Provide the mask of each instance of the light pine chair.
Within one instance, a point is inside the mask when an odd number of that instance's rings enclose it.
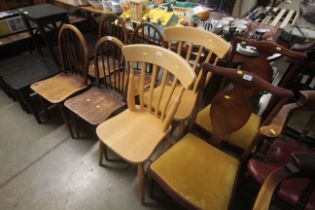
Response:
[[[175,51],[184,58],[191,65],[193,69],[198,75],[191,89],[184,91],[182,100],[174,117],[175,121],[179,122],[179,136],[182,136],[184,132],[184,123],[191,115],[194,108],[195,101],[197,97],[198,89],[201,77],[201,71],[198,73],[201,67],[202,63],[211,63],[215,65],[217,64],[219,60],[225,58],[230,51],[231,45],[220,37],[210,32],[192,27],[169,27],[164,30],[164,35],[165,39],[168,43],[168,49]],[[172,81],[167,81],[167,85],[165,87],[159,86],[153,90],[155,93],[164,92],[167,94],[171,91],[174,84]],[[162,105],[166,103],[168,98],[164,97],[160,100]],[[210,72],[207,76],[207,81],[209,81],[211,75]],[[175,87],[176,94],[180,89],[179,87]]]
[[[166,138],[171,129],[171,123],[185,90],[188,89],[195,79],[195,73],[185,60],[175,53],[166,49],[157,46],[138,44],[123,47],[123,53],[128,64],[130,73],[127,102],[128,104],[128,109],[114,117],[100,124],[96,130],[99,140],[99,164],[102,164],[105,146],[109,148],[125,160],[130,163],[137,165],[137,172],[141,202],[144,202],[144,164],[149,158],[161,141]],[[179,87],[179,91],[175,93],[174,91],[166,97],[168,98],[168,103],[160,106],[153,103],[159,103],[163,95],[154,93],[157,80],[158,71],[162,72],[164,78],[160,86],[166,86],[169,77],[172,77],[175,82],[172,88]],[[139,102],[136,104],[135,83],[135,78],[133,64],[138,63],[141,67],[140,73]],[[145,86],[145,72],[148,64],[153,65],[151,82],[149,87]],[[149,95],[147,106],[144,102],[144,96],[147,91]],[[159,109],[153,109],[153,107],[159,107]],[[158,100],[153,99],[158,98]]]
[[[63,24],[59,32],[58,37],[58,44],[60,56],[61,68],[62,72],[54,76],[47,79],[36,82],[31,85],[31,89],[41,98],[51,103],[58,106],[61,112],[63,118],[68,127],[72,137],[74,137],[69,121],[67,117],[64,109],[63,102],[72,95],[86,88],[87,88],[88,78],[87,80],[88,60],[88,50],[87,43],[81,32],[74,26],[69,24]]]

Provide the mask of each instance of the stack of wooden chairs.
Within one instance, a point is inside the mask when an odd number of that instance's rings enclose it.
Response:
[[[239,40],[244,45],[248,44],[256,46],[260,56],[243,62],[237,69],[217,66],[223,60],[228,60],[229,53],[233,54],[232,45],[213,33],[192,27],[182,27],[166,28],[163,33],[149,23],[140,25],[129,38],[123,20],[115,15],[106,15],[102,20],[99,29],[99,39],[95,46],[93,62],[89,62],[87,43],[82,33],[74,25],[64,24],[58,33],[58,43],[61,65],[59,73],[46,79],[33,83],[30,87],[42,102],[43,110],[33,111],[39,120],[43,112],[48,112],[50,107],[46,104],[58,106],[73,138],[80,138],[80,129],[75,123],[71,123],[74,119],[83,120],[96,127],[96,131],[99,141],[99,164],[103,165],[103,156],[108,160],[107,149],[112,150],[124,160],[137,166],[137,171],[140,202],[145,203],[145,193],[146,175],[153,183],[157,183],[177,201],[185,207],[195,209],[231,209],[231,200],[238,196],[234,193],[242,167],[248,162],[248,170],[254,177],[257,170],[250,172],[258,163],[251,158],[262,148],[264,138],[275,139],[282,133],[289,111],[298,108],[315,108],[315,91],[293,91],[287,88],[305,58],[305,54],[292,51],[274,43]],[[307,179],[299,199],[289,204],[303,207],[313,205],[305,198],[310,197],[308,192],[314,181],[314,173],[312,149],[305,150],[308,154],[293,154],[293,160],[289,162],[291,155],[299,149],[286,153],[286,160],[267,172],[259,182],[262,186],[254,209],[263,209],[270,204],[272,193],[283,179],[297,175]],[[271,85],[273,71],[267,58],[274,53],[279,53],[291,59],[293,63],[289,70],[282,78],[277,86]],[[257,105],[253,99],[270,93],[271,98],[262,113],[257,113]],[[163,141],[166,146],[154,161],[152,156]],[[285,201],[278,191],[274,196]]]

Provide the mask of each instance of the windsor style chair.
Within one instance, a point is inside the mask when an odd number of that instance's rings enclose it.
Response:
[[[125,160],[130,163],[137,165],[138,179],[141,203],[144,201],[144,163],[148,160],[155,149],[159,144],[170,132],[172,120],[182,97],[183,92],[191,85],[195,78],[195,74],[191,68],[185,60],[176,54],[164,48],[151,45],[137,44],[139,45],[128,45],[123,47],[123,53],[128,64],[130,73],[127,102],[128,104],[128,109],[114,117],[100,124],[96,130],[100,142],[99,153],[100,151],[99,163],[101,166],[103,158],[105,146],[109,148]],[[177,82],[172,86],[180,85],[180,91],[176,93],[172,93],[168,95],[168,103],[158,109],[153,109],[153,102],[159,102],[159,100],[154,100],[155,97],[161,98],[163,93],[155,94],[154,89],[156,85],[158,72],[160,72],[166,77],[173,77]],[[139,102],[136,103],[134,67],[135,63],[139,63],[141,67],[139,92]],[[150,86],[145,86],[145,72],[148,64],[153,65]],[[144,102],[144,96],[147,91],[149,94],[148,106]],[[160,85],[165,86],[166,80]]]

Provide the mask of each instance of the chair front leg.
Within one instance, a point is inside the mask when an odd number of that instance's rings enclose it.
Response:
[[[103,158],[105,149],[105,145],[100,139],[99,142],[99,165],[102,166]]]
[[[138,184],[139,188],[139,192],[141,204],[145,203],[144,202],[145,185],[144,181],[145,177],[143,163],[139,164],[138,164],[137,168]]]
[[[74,138],[73,132],[71,126],[71,125],[67,116],[66,115],[65,109],[62,103],[59,103],[58,106],[63,119],[68,128],[69,132],[70,132],[71,138]]]

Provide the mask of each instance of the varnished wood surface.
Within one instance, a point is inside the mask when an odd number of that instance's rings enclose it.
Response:
[[[128,162],[136,164],[145,162],[150,156],[156,147],[165,136],[167,133],[163,131],[161,121],[153,115],[145,111],[131,111],[128,109],[114,117],[102,123],[97,127],[96,132],[99,138],[103,143]]]
[[[79,6],[72,3],[66,0],[55,0],[56,3],[59,3],[64,4],[64,5],[73,7],[83,10],[94,13],[99,14],[111,14],[112,12],[113,11],[109,11],[101,9],[97,9],[92,6]]]
[[[93,125],[97,125],[106,120],[112,113],[125,105],[123,98],[120,94],[113,90],[105,88],[92,87],[92,88],[85,92],[79,95],[69,99],[65,102],[65,106],[86,121]]]
[[[31,85],[31,89],[38,94],[47,100],[52,103],[58,103],[63,101],[76,92],[85,88],[86,88],[86,86],[82,77],[76,75],[61,73],[48,79],[37,82]]]

